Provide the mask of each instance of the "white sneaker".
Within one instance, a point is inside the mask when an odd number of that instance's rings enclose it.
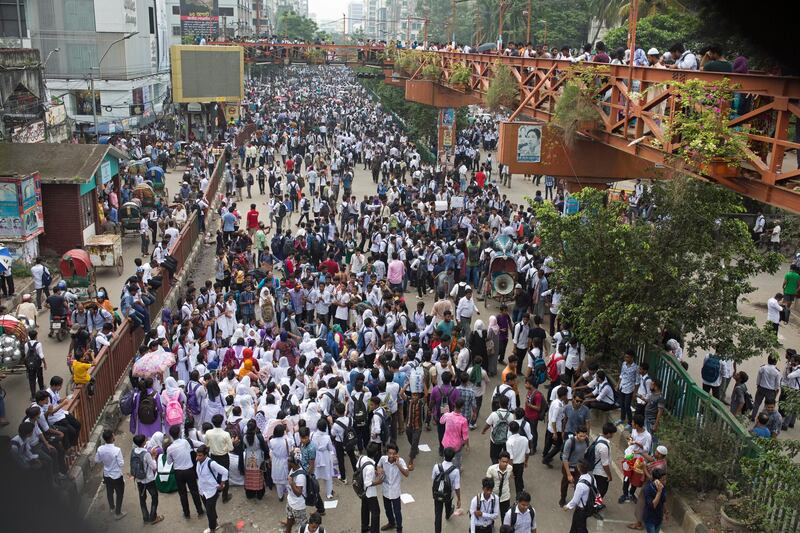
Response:
[[[126,512],[122,512],[118,514],[117,515],[116,513],[114,517],[116,521],[120,520],[125,517],[127,513]]]

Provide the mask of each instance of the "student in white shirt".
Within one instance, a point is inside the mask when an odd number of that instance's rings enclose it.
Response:
[[[383,476],[382,491],[384,509],[388,522],[388,526],[401,533],[403,528],[401,495],[401,485],[402,477],[408,477],[409,471],[403,458],[399,456],[397,445],[391,442],[385,447],[386,455],[382,456],[378,462],[377,467],[378,474]]]
[[[599,492],[596,489],[594,479],[590,471],[590,465],[584,461],[580,461],[577,466],[580,473],[581,474],[575,485],[575,490],[572,499],[562,508],[566,511],[574,509],[573,517],[570,531],[587,531],[586,522],[589,517],[594,514],[594,502],[589,502],[590,488],[595,487],[595,493]]]
[[[444,448],[443,461],[434,465],[432,469],[431,480],[435,482],[438,475],[442,473],[448,473],[451,489],[456,495],[456,504],[455,508],[461,508],[460,471],[453,463],[455,452],[452,448]],[[443,510],[445,514],[445,519],[449,520],[454,511],[453,503],[451,494],[449,499],[442,501],[434,500],[435,521],[434,522],[434,533],[441,533],[442,529],[442,514]]]
[[[515,492],[519,493],[524,490],[524,482],[523,475],[528,461],[529,441],[519,423],[516,421],[509,423],[508,437],[506,443],[506,449],[510,456],[515,485]]]
[[[138,434],[133,437],[134,448],[132,451],[132,457],[135,455],[141,459],[144,469],[144,478],[136,478],[132,463],[131,468],[131,473],[136,481],[143,520],[145,524],[153,525],[162,521],[165,517],[157,514],[158,502],[158,492],[155,481],[158,467],[156,461],[158,451],[155,447],[149,451],[145,447],[147,439],[144,435]],[[149,492],[151,500],[151,506],[148,510],[147,503],[147,496]]]
[[[547,423],[547,431],[545,437],[545,446],[543,452],[543,456],[542,463],[550,467],[553,458],[561,451],[564,441],[564,410],[567,399],[567,391],[565,387],[558,387],[557,397],[555,401],[551,402],[548,412]]]
[[[470,520],[470,533],[493,533],[494,522],[499,516],[499,497],[493,491],[495,485],[493,478],[487,477],[482,479],[482,492],[475,496],[471,501],[469,510]]]
[[[110,508],[115,515],[116,520],[122,519],[127,513],[122,512],[121,508],[124,491],[124,482],[122,470],[124,463],[122,453],[120,448],[113,443],[115,439],[113,430],[107,429],[103,431],[102,437],[105,444],[101,445],[97,450],[94,459],[94,463],[99,463],[103,465],[103,481],[105,485],[108,502]]]
[[[604,370],[598,370],[594,378],[587,386],[593,389],[593,392],[587,396],[587,405],[592,409],[596,409],[604,411],[609,411],[615,408],[615,398],[613,386],[609,383]]]
[[[370,443],[366,448],[366,453],[358,459],[356,473],[360,470],[365,492],[364,496],[361,500],[361,531],[375,531],[379,528],[380,522],[380,508],[377,496],[377,486],[383,483],[383,479],[378,476],[376,470],[376,464],[372,457],[376,457],[380,452],[380,445],[376,443]]]
[[[517,495],[517,504],[512,508],[507,511],[503,519],[503,525],[511,526],[514,533],[536,533],[535,509],[531,505],[531,497],[529,493],[523,491]]]
[[[189,518],[190,514],[187,491],[187,486],[192,498],[199,517],[204,513],[198,486],[198,478],[191,457],[192,446],[187,439],[181,437],[181,427],[176,425],[171,427],[169,431],[170,436],[173,440],[166,452],[167,461],[173,465],[179,496],[184,517]]]
[[[210,533],[217,530],[217,519],[216,504],[220,491],[223,489],[228,478],[228,470],[209,458],[208,446],[202,445],[196,449],[196,458],[197,462],[196,469],[198,486],[204,504],[209,526],[203,533]]]

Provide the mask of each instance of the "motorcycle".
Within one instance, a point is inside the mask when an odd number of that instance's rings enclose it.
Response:
[[[55,337],[58,342],[64,341],[69,332],[69,326],[67,316],[53,316],[50,321],[50,330],[48,336],[51,337]]]

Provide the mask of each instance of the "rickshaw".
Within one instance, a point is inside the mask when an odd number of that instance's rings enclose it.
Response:
[[[128,164],[128,173],[131,175],[144,175],[147,169],[147,159],[140,160],[132,161]]]
[[[490,298],[502,303],[512,300],[517,277],[517,265],[515,259],[509,254],[514,246],[513,240],[508,235],[502,235],[493,242],[496,254],[490,261],[487,282],[487,295],[485,303],[488,309]]]
[[[86,250],[78,249],[73,249],[68,251],[63,255],[59,264],[59,268],[63,281],[66,283],[67,289],[76,294],[79,300],[88,300],[96,294],[95,275],[94,268],[89,254]]]
[[[135,233],[139,231],[142,212],[141,207],[141,201],[134,197],[131,201],[125,203],[121,206],[118,214],[122,236],[124,236],[126,231],[131,231]]]
[[[165,186],[164,170],[159,166],[150,166],[145,173],[145,179],[152,187],[155,193],[166,198],[167,194]]]
[[[0,368],[2,368],[7,372],[14,373],[23,371],[25,368],[23,364],[23,348],[28,339],[28,333],[30,329],[27,325],[21,318],[10,315],[2,315],[0,318]]]
[[[144,213],[148,213],[156,208],[156,196],[153,187],[145,183],[134,186],[132,193],[132,197],[139,200],[141,203],[141,209]]]

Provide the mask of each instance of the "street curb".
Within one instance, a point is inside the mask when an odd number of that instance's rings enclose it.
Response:
[[[701,518],[682,497],[674,492],[670,492],[667,500],[667,504],[672,524],[679,525],[684,533],[710,533],[710,531]],[[602,416],[597,416],[593,411],[591,414],[591,426],[593,429],[591,437],[593,439],[600,435],[596,430],[602,427],[605,422],[610,421],[606,413],[602,413]],[[627,446],[627,439],[629,433],[618,428],[617,440],[621,451]],[[623,478],[622,472],[618,460],[612,459],[610,464],[616,478],[620,480]]]

